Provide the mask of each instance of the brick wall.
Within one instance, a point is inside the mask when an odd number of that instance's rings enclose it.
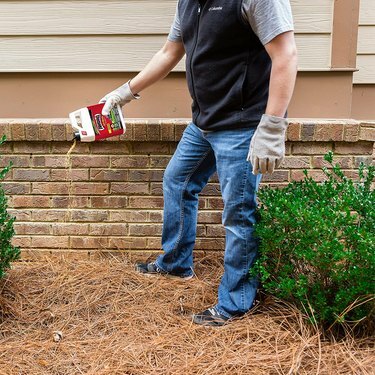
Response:
[[[78,144],[71,156],[72,167],[71,172],[68,167],[66,154],[72,144],[72,131],[66,120],[0,120],[0,134],[6,134],[8,141],[0,149],[2,166],[13,161],[13,167],[3,184],[9,199],[10,213],[16,217],[14,243],[20,246],[25,254],[36,251],[77,251],[83,254],[101,251],[128,250],[159,250],[163,207],[162,188],[163,172],[186,125],[186,121],[128,121],[126,135],[103,142]],[[319,169],[324,163],[323,156],[328,150],[334,151],[337,161],[349,176],[355,176],[359,162],[373,163],[375,134],[375,123],[362,123],[351,120],[347,121],[295,121],[290,123],[286,148],[286,157],[280,169],[270,176],[264,175],[262,185],[283,186],[292,180],[302,179],[304,167],[318,181],[324,176]],[[218,181],[216,175],[201,194],[196,249],[205,250],[223,249],[224,233],[221,224],[222,203]]]

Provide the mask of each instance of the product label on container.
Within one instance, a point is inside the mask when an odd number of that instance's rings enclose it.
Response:
[[[95,140],[97,140],[119,135],[124,134],[124,127],[117,107],[114,107],[110,112],[108,116],[103,116],[101,113],[105,103],[101,103],[96,105],[88,106],[87,108],[89,112],[92,124],[95,134]]]

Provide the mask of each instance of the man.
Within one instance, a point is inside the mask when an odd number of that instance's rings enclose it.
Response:
[[[146,274],[158,274],[185,279],[193,277],[193,251],[196,235],[198,196],[212,174],[217,171],[224,203],[223,222],[226,232],[226,240],[224,262],[224,273],[219,287],[217,305],[193,316],[193,321],[198,324],[216,326],[222,325],[231,319],[242,315],[251,309],[257,291],[257,280],[249,278],[249,270],[257,256],[258,241],[253,235],[253,226],[256,221],[256,194],[263,173],[271,173],[279,166],[285,154],[286,112],[293,91],[297,69],[297,56],[293,30],[293,23],[289,0],[178,0],[176,15],[166,44],[137,76],[102,99],[106,103],[102,114],[107,114],[112,106],[118,103],[123,105],[139,97],[138,93],[164,77],[170,72],[186,53],[186,71],[188,87],[193,100],[192,110],[193,120],[186,129],[176,151],[166,169],[163,180],[164,210],[162,241],[163,254],[158,257],[155,262],[136,264],[136,271]]]

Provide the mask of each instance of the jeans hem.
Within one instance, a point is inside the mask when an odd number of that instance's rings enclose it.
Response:
[[[215,310],[225,317],[229,319],[233,318],[234,316],[229,314],[225,312],[221,309],[217,307],[217,305],[213,308],[215,308]]]

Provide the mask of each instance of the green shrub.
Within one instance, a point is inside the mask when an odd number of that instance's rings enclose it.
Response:
[[[266,187],[260,190],[258,196],[261,204],[259,208],[260,220],[255,229],[255,233],[260,239],[260,256],[251,271],[252,275],[259,274],[264,290],[279,298],[293,303],[308,315],[311,322],[324,326],[335,324],[356,324],[374,318],[375,268],[375,194],[372,185],[374,178],[374,166],[365,166],[362,162],[359,168],[359,178],[355,181],[345,176],[338,164],[333,165],[333,155],[331,151],[323,157],[330,165],[330,169],[322,168],[326,176],[326,181],[317,184],[304,169],[305,180],[291,182],[287,187],[280,189],[273,189]]]
[[[12,245],[11,240],[14,234],[14,230],[13,225],[15,219],[8,214],[7,209],[7,198],[1,185],[0,186],[0,279],[4,277],[6,269],[10,268],[11,262],[17,260],[20,256],[20,252],[19,248]],[[3,180],[5,176],[11,167],[11,163],[0,171],[0,180]],[[6,139],[4,135],[0,140],[0,145],[4,143]]]

